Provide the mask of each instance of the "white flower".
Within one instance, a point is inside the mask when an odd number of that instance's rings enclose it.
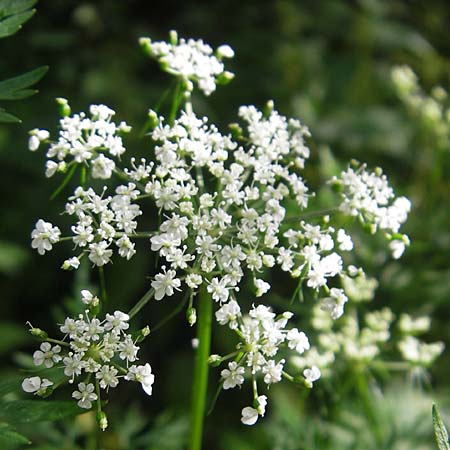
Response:
[[[80,264],[80,260],[76,257],[72,257],[66,260],[65,260],[61,267],[63,270],[78,269],[78,268]]]
[[[229,290],[228,285],[229,281],[227,277],[223,277],[219,282],[219,278],[216,277],[211,280],[211,283],[207,287],[207,291],[212,294],[212,298],[217,302],[223,303],[227,301],[229,297]]]
[[[412,336],[408,336],[398,343],[398,347],[404,359],[412,363],[413,364],[428,367],[443,351],[445,347],[444,342],[425,343]]]
[[[231,301],[223,305],[220,309],[216,311],[215,316],[220,325],[224,325],[229,324],[230,329],[236,329],[238,325],[237,320],[239,316],[240,318],[241,313],[239,305],[235,300],[231,300]]]
[[[234,56],[234,52],[232,48],[228,45],[222,45],[218,47],[216,51],[218,56],[221,58],[233,58]]]
[[[335,320],[342,316],[344,312],[344,304],[348,301],[348,297],[345,295],[344,290],[336,288],[332,288],[330,291],[330,297],[322,299],[321,304],[321,308],[326,311],[329,311],[332,318]]]
[[[94,306],[94,307],[98,305],[99,301],[98,297],[93,295],[89,290],[85,289],[86,290],[81,290],[81,301],[85,304],[89,306]]]
[[[100,387],[104,389],[111,387],[114,388],[118,385],[119,381],[117,377],[118,370],[111,366],[103,365],[100,369],[96,374],[96,378],[100,381]]]
[[[337,236],[337,242],[338,240],[340,250],[345,251],[351,251],[353,248],[353,242],[351,238],[343,229],[339,229]]]
[[[112,250],[108,248],[109,246],[108,242],[104,241],[101,241],[97,243],[91,243],[89,246],[89,259],[96,265],[100,267],[108,263],[109,262],[113,252]]]
[[[197,289],[200,284],[202,283],[202,279],[201,275],[194,273],[190,273],[192,274],[188,274],[185,281],[188,287],[189,287],[193,290]]]
[[[402,239],[395,239],[391,241],[390,240],[389,247],[391,251],[392,255],[393,259],[399,259],[403,254],[406,248],[409,244],[410,243],[409,239],[407,235],[402,235]]]
[[[120,311],[114,311],[114,315],[106,314],[106,319],[104,327],[108,331],[114,330],[112,331],[119,332],[125,330],[129,328],[128,319],[129,321],[129,315]]]
[[[270,290],[271,285],[268,283],[263,280],[259,279],[255,279],[254,282],[255,286],[257,290],[256,293],[256,297],[260,297]]]
[[[28,145],[30,151],[36,151],[39,147],[42,141],[49,139],[50,135],[50,134],[47,130],[39,129],[34,129],[29,132],[30,136],[29,140]]]
[[[36,135],[31,135],[28,141],[28,147],[30,151],[35,151],[39,148],[40,144],[40,140],[39,139]]]
[[[267,403],[267,398],[264,394],[256,399],[257,408],[250,407],[246,407],[242,409],[242,413],[241,422],[246,425],[253,425],[257,422],[259,415],[264,416],[265,414],[265,410]]]
[[[254,425],[257,421],[259,416],[258,412],[255,408],[251,407],[243,407],[241,415],[242,413],[241,422],[245,425]]]
[[[32,242],[31,247],[37,249],[39,254],[42,255],[47,251],[52,250],[52,244],[59,242],[61,232],[58,227],[52,225],[52,224],[41,219],[36,222],[35,229],[31,232]]]
[[[265,374],[264,379],[265,384],[272,384],[281,381],[283,368],[286,360],[282,359],[276,365],[274,360],[269,360],[265,366],[263,366],[262,371]]]
[[[40,390],[43,390],[52,385],[53,385],[53,382],[45,378],[42,379],[38,376],[33,376],[35,377],[25,378],[22,383],[22,388],[25,392],[38,394]]]
[[[97,394],[94,393],[94,385],[91,383],[86,384],[82,382],[78,384],[78,391],[76,390],[72,393],[72,397],[78,401],[77,403],[79,407],[86,409],[90,409],[92,406],[92,401],[97,400]]]
[[[240,366],[234,361],[228,364],[228,369],[221,370],[221,376],[223,379],[223,389],[227,390],[228,389],[233,388],[240,385],[244,382],[244,376],[245,371],[244,367]]]
[[[130,336],[127,336],[124,341],[122,341],[119,345],[119,352],[120,350],[119,357],[123,360],[127,360],[128,362],[132,362],[136,361],[137,357],[137,353],[139,349],[134,343]]]
[[[179,290],[181,283],[180,279],[175,278],[177,273],[173,270],[168,270],[167,272],[165,266],[162,266],[163,273],[157,274],[154,281],[151,284],[155,291],[155,300],[161,300],[165,296],[172,296],[174,293],[174,289]]]
[[[152,373],[150,364],[147,363],[143,366],[136,366],[134,365],[130,367],[125,379],[131,381],[136,381],[140,382],[144,390],[149,396],[152,395],[152,386],[154,382],[154,376]]]
[[[110,179],[115,168],[115,162],[111,159],[106,157],[102,154],[99,154],[98,157],[91,162],[92,174],[92,178],[103,179]]]
[[[294,328],[289,330],[286,336],[288,343],[288,347],[296,350],[300,355],[310,348],[310,344],[308,338],[304,332],[299,332],[298,328]]]
[[[61,348],[58,344],[52,347],[50,343],[44,341],[40,346],[40,350],[35,351],[33,355],[34,364],[37,366],[44,364],[45,367],[48,368],[53,367],[54,363],[58,363],[62,359],[59,353],[61,352]]]
[[[76,375],[80,375],[82,370],[86,364],[82,359],[82,355],[78,354],[73,354],[72,351],[69,355],[63,358],[64,370],[65,375],[72,378]]]
[[[305,383],[307,387],[311,388],[313,384],[313,382],[319,379],[321,375],[321,373],[318,367],[316,366],[311,366],[313,367],[303,370],[303,374],[305,378]]]

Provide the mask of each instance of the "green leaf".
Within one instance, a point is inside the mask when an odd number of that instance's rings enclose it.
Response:
[[[77,406],[75,402],[67,401],[52,401],[30,400],[19,400],[15,401],[0,401],[0,417],[5,420],[15,423],[31,423],[45,421],[51,421],[58,420],[80,414],[84,412]]]
[[[34,14],[36,10],[32,10],[26,11],[16,14],[7,17],[0,21],[0,39],[14,34],[22,27],[22,24],[29,20]]]
[[[5,110],[0,108],[0,123],[20,123],[21,121],[20,119],[6,112],[5,111]]]
[[[0,0],[0,18],[20,13],[30,9],[36,4],[37,0]]]
[[[25,89],[36,83],[44,76],[48,69],[48,66],[41,66],[41,67],[34,69],[23,74],[0,82],[0,100],[14,100],[24,98],[33,94],[37,91],[30,89]]]
[[[30,336],[25,325],[4,321],[0,321],[0,327],[2,334],[2,338],[0,342],[0,355],[4,354],[9,353],[14,349],[30,341]]]
[[[6,375],[1,377],[0,378],[0,398],[1,398],[8,394],[15,392],[21,392],[21,383],[25,377],[20,375]]]
[[[0,421],[0,446],[3,450],[16,448],[19,446],[26,444],[31,444],[30,440],[24,436],[16,432],[9,424]]]
[[[435,404],[433,404],[432,409],[433,423],[435,435],[439,450],[450,450],[450,447],[448,437],[448,433],[444,424],[443,423],[438,410]]]

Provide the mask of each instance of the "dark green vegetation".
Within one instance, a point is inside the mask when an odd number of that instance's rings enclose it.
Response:
[[[171,81],[142,52],[137,42],[140,35],[165,40],[169,29],[177,29],[180,36],[201,38],[215,46],[228,42],[237,53],[230,65],[237,79],[208,98],[195,97],[196,110],[222,126],[234,121],[240,103],[261,106],[271,98],[280,112],[298,117],[311,128],[313,156],[305,176],[315,188],[352,157],[384,168],[397,192],[410,197],[414,208],[404,229],[413,242],[402,261],[392,261],[373,244],[361,248],[361,263],[380,281],[375,300],[365,308],[391,307],[395,313],[426,314],[434,319],[427,341],[443,340],[450,348],[449,325],[450,301],[450,141],[437,135],[434,127],[408,110],[396,94],[389,77],[393,66],[408,63],[417,74],[426,94],[437,84],[449,91],[450,55],[450,8],[445,0],[424,2],[362,0],[317,2],[289,1],[150,2],[141,0],[119,1],[78,1],[46,0],[37,5],[37,12],[18,34],[0,41],[0,79],[4,80],[45,65],[51,68],[38,85],[38,96],[8,104],[8,110],[22,119],[22,124],[0,125],[1,195],[0,275],[2,292],[0,355],[2,362],[0,393],[3,403],[25,397],[20,394],[17,366],[30,366],[30,354],[37,346],[27,334],[25,322],[32,319],[33,325],[54,332],[68,310],[74,311],[73,293],[87,285],[83,274],[64,273],[58,268],[68,254],[63,244],[42,258],[30,249],[29,235],[38,216],[64,225],[62,198],[47,201],[59,181],[43,179],[44,156],[27,151],[28,130],[38,126],[54,131],[57,113],[54,97],[68,97],[75,112],[97,102],[108,104],[118,112],[117,117],[140,129],[146,120],[142,113],[156,103]],[[362,372],[365,382],[359,392],[353,380],[359,368],[347,368],[305,397],[304,393],[286,384],[271,388],[272,404],[266,418],[253,429],[244,428],[238,420],[243,396],[238,390],[221,395],[212,414],[206,421],[205,449],[235,450],[258,449],[296,450],[331,449],[435,449],[431,416],[432,399],[437,399],[444,422],[448,415],[450,357],[444,352],[430,371],[430,381],[411,389],[408,375]],[[180,450],[188,425],[193,331],[180,314],[153,333],[144,351],[157,376],[152,397],[141,398],[139,387],[125,385],[113,393],[108,408],[110,428],[98,438],[105,449]],[[0,405],[0,448],[25,444],[22,434],[33,441],[32,449],[96,449],[97,430],[94,416],[86,415],[56,423],[42,422],[42,409],[23,413]],[[105,271],[110,308],[129,309],[147,288],[156,266],[145,242],[131,262],[118,261]],[[146,308],[148,316],[142,325],[156,326],[175,306],[178,298],[171,298]],[[274,275],[274,302],[288,302],[295,288],[294,281]],[[39,72],[0,92],[1,106],[7,95],[24,98]],[[126,144],[136,156],[146,155],[148,143],[135,134]],[[218,352],[227,350],[226,336],[216,335],[214,344]],[[211,397],[220,374],[212,368]],[[69,401],[70,391],[60,391],[57,401]],[[156,215],[143,218],[150,226],[157,221]],[[52,418],[58,417],[58,403],[52,407]],[[98,274],[92,273],[90,283],[95,287]]]

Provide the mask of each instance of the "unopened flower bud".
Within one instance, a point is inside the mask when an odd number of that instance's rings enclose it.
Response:
[[[224,71],[217,77],[216,82],[219,85],[226,85],[230,83],[233,80],[235,76],[232,72],[226,71]]]
[[[273,100],[269,100],[266,104],[263,111],[264,115],[265,116],[267,117],[273,112],[274,108],[274,102]]]
[[[97,422],[101,430],[104,431],[108,426],[108,422],[106,414],[102,411],[99,411],[96,416]]]
[[[142,37],[139,39],[139,43],[146,54],[150,56],[152,55],[151,46],[151,39],[147,37]]]
[[[193,326],[196,322],[197,320],[196,309],[193,307],[188,308],[186,315],[187,319],[187,320],[190,326]]]
[[[158,125],[159,123],[159,119],[158,115],[154,110],[150,109],[149,108],[147,115],[147,119],[146,128],[150,130],[154,130]]]
[[[175,30],[171,30],[169,33],[169,42],[174,46],[178,44],[178,34]]]
[[[233,49],[228,45],[222,45],[217,48],[217,56],[219,59],[228,58],[233,58],[235,54]]]
[[[208,364],[213,367],[215,367],[219,366],[222,362],[222,360],[223,360],[221,356],[217,354],[212,354],[214,355],[210,355],[208,359]]]
[[[188,95],[194,90],[194,86],[191,80],[187,79],[184,79],[182,85],[182,89],[188,93]]]
[[[44,331],[39,328],[37,328],[33,327],[30,323],[27,324],[31,327],[30,328],[29,330],[32,335],[32,336],[36,337],[40,339],[46,339],[48,338],[48,334]]]
[[[69,104],[68,103],[67,99],[60,97],[56,98],[56,100],[59,107],[59,112],[61,116],[66,117],[70,115],[71,113],[71,109]]]
[[[233,138],[237,139],[243,136],[243,131],[239,124],[235,123],[232,123],[228,125],[228,127],[229,129]]]

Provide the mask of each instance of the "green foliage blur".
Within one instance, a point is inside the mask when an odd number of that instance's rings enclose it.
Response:
[[[2,302],[0,308],[0,382],[12,380],[10,388],[0,393],[1,400],[21,398],[19,366],[28,367],[36,345],[27,332],[26,320],[32,320],[34,326],[54,332],[74,300],[74,293],[85,286],[83,276],[58,270],[66,255],[63,245],[43,257],[31,251],[29,235],[38,216],[64,224],[62,196],[48,201],[58,182],[44,179],[42,154],[27,151],[28,130],[38,127],[55,131],[57,116],[56,97],[67,97],[74,111],[85,110],[91,103],[102,102],[117,110],[117,118],[139,129],[144,125],[147,108],[154,106],[171,81],[142,53],[137,41],[142,35],[165,40],[170,29],[176,29],[180,36],[201,38],[215,46],[228,42],[237,53],[230,65],[237,78],[208,98],[194,97],[197,111],[223,127],[234,121],[240,104],[262,105],[271,98],[282,114],[298,117],[311,128],[313,157],[305,178],[315,187],[353,158],[382,167],[399,195],[407,195],[414,207],[404,230],[413,242],[399,263],[369,245],[361,257],[371,276],[378,276],[380,284],[372,307],[389,306],[398,315],[402,312],[431,315],[433,322],[427,341],[443,340],[450,349],[450,140],[436,138],[435,130],[407,108],[395,91],[390,76],[393,66],[408,64],[417,74],[424,92],[429,93],[435,85],[450,90],[450,4],[446,1],[353,0],[347,1],[256,0],[199,2],[195,0],[155,2],[140,0],[40,0],[35,15],[17,35],[0,41],[0,80],[46,65],[50,70],[37,86],[40,92],[31,98],[8,104],[8,110],[22,119],[22,124],[0,124],[0,165],[1,169],[0,272]],[[271,387],[271,407],[265,419],[252,429],[239,424],[242,395],[239,391],[222,394],[206,422],[205,450],[345,450],[356,449],[422,450],[436,448],[430,411],[433,400],[438,402],[444,422],[449,420],[450,358],[447,350],[431,369],[429,381],[414,387],[406,374],[369,381],[370,398],[363,401],[356,389],[345,389],[339,384],[312,391],[308,397],[291,385]],[[153,334],[145,352],[157,376],[153,397],[141,398],[135,386],[123,386],[112,394],[108,409],[110,428],[101,434],[91,413],[53,423],[29,420],[16,414],[13,428],[6,428],[5,411],[0,411],[0,436],[12,437],[0,442],[0,448],[144,450],[181,450],[188,426],[193,331],[181,314]],[[156,264],[144,242],[131,262],[117,261],[105,270],[111,308],[129,309],[147,288]],[[176,298],[148,306],[142,324],[152,327],[175,307]],[[282,279],[274,288],[281,300],[289,299],[296,286],[293,281]],[[125,142],[137,157],[146,153],[146,142],[135,135]],[[211,369],[210,391],[212,396],[220,373]],[[14,438],[16,432],[29,438],[32,445]],[[218,335],[215,344],[220,352],[225,337]],[[144,218],[149,224],[156,223],[156,216]]]

